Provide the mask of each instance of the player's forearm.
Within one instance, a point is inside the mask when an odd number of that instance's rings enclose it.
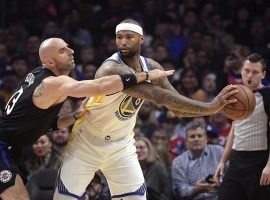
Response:
[[[112,94],[123,90],[124,86],[127,87],[125,84],[133,78],[129,77],[134,75],[126,76],[125,77],[123,81],[120,75],[112,75],[103,77],[93,80],[78,81],[71,86],[69,87],[72,87],[66,90],[71,92],[71,95],[68,96],[78,97],[93,96],[95,96],[108,94]],[[143,72],[135,74],[134,73],[135,79],[128,87],[132,86],[138,83],[146,80],[147,76],[146,72]]]
[[[143,83],[136,85],[136,86],[124,91],[124,93],[128,94],[128,95],[143,99],[148,100],[157,104],[163,105],[176,112],[182,113],[186,113],[189,112],[195,114],[206,115],[213,114],[210,108],[210,104],[208,103],[201,102],[190,99],[176,93],[176,92],[166,89],[164,89],[158,86],[147,83]]]
[[[168,107],[168,109],[174,113],[177,117],[196,117],[205,116],[205,114],[199,113],[185,112],[178,111],[172,110]]]

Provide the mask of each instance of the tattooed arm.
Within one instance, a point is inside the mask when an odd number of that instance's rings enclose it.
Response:
[[[172,86],[170,82],[169,82],[167,77],[162,78],[158,79],[152,81],[152,83],[161,87],[162,88],[167,89],[171,91],[176,93],[176,94],[180,95],[178,91]],[[193,117],[202,116],[206,115],[202,113],[192,113],[192,111],[185,112],[182,110],[174,110],[173,107],[167,106],[166,106],[169,110],[173,112],[176,116],[181,117]],[[149,58],[147,60],[151,67],[149,68],[153,69],[157,69],[164,70],[164,68],[157,62]]]
[[[222,109],[225,104],[231,103],[236,101],[234,100],[225,100],[230,96],[235,93],[232,87],[228,87],[224,89],[214,101],[210,103],[206,103],[193,100],[188,98],[181,95],[167,83],[165,78],[165,80],[159,80],[163,84],[155,85],[155,83],[151,84],[147,82],[143,82],[124,91],[123,92],[131,96],[144,99],[167,107],[169,109],[174,111],[179,116],[197,116],[208,115],[216,113]],[[103,63],[99,69],[96,74],[96,78],[98,78],[109,75],[116,74],[130,73],[130,69],[112,61],[108,61]]]

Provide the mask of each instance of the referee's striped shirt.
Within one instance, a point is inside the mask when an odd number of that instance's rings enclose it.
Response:
[[[270,96],[270,91],[268,87],[266,92],[263,93],[259,90],[255,92],[254,93],[256,100],[256,106],[254,111],[251,116],[243,120],[236,120],[233,122],[234,128],[233,149],[239,151],[250,151],[267,150],[268,148],[268,142],[267,133],[269,124],[268,123],[268,116],[266,112],[270,111],[265,109],[264,101],[270,98],[265,98],[265,95]]]

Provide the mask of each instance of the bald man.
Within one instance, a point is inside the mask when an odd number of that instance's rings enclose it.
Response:
[[[73,54],[74,52],[65,41],[59,38],[51,38],[42,42],[39,51],[40,58],[42,62],[42,66],[37,68],[32,71],[25,77],[24,81],[17,92],[11,97],[6,106],[3,115],[0,120],[0,197],[4,200],[28,200],[29,197],[24,186],[24,179],[17,166],[20,161],[22,148],[31,144],[50,129],[57,129],[58,113],[63,103],[68,96],[77,97],[83,97],[110,94],[129,88],[138,83],[147,80],[157,79],[166,76],[171,75],[173,71],[152,70],[148,73],[143,72],[134,74],[115,75],[109,76],[94,80],[77,81],[67,76],[69,72],[75,67]]]

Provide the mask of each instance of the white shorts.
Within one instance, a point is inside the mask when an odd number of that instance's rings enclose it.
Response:
[[[58,193],[68,195],[78,199],[84,195],[86,188],[94,176],[95,172],[100,169],[106,178],[108,182],[112,198],[116,198],[135,195],[144,196],[145,194],[146,188],[144,184],[144,177],[139,163],[137,158],[136,149],[134,143],[135,141],[133,135],[129,134],[126,138],[118,141],[112,141],[98,138],[82,129],[77,133],[66,153],[64,161],[59,173],[58,182]]]

